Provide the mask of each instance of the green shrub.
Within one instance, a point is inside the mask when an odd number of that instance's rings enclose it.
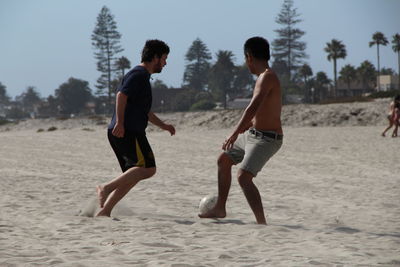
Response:
[[[0,126],[10,123],[12,122],[8,120],[3,118],[0,118]]]
[[[370,95],[371,98],[393,98],[397,95],[400,95],[400,90],[391,90],[389,91],[383,91],[375,92]]]
[[[193,104],[190,108],[191,111],[204,110],[211,110],[215,108],[216,106],[216,104],[212,101],[205,99],[203,99]]]
[[[342,97],[325,99],[319,102],[321,103],[318,104],[328,104],[340,103],[344,103],[363,102],[370,102],[373,100],[369,97],[359,96],[356,96],[352,97]]]

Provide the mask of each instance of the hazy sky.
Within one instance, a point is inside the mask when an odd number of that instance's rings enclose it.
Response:
[[[158,38],[168,43],[171,49],[167,65],[161,74],[153,75],[154,79],[162,79],[168,86],[181,87],[185,63],[184,56],[194,39],[199,38],[208,46],[214,61],[217,50],[231,50],[235,55],[237,64],[243,64],[243,44],[246,39],[253,36],[262,36],[271,41],[277,37],[274,30],[281,26],[274,22],[284,0],[150,0],[146,1],[122,0],[0,0],[0,82],[5,85],[9,96],[14,97],[25,91],[28,86],[35,86],[42,97],[54,94],[54,90],[71,77],[88,81],[94,92],[95,83],[100,74],[97,70],[91,43],[91,35],[96,23],[97,16],[104,5],[110,9],[116,20],[118,29],[122,35],[121,44],[125,50],[120,55],[128,58],[134,66],[140,62],[140,53],[146,39]],[[374,32],[379,31],[383,32],[390,42],[394,33],[400,33],[400,0],[295,0],[294,4],[304,21],[297,26],[307,32],[301,39],[307,43],[308,61],[314,72],[325,71],[329,77],[333,76],[332,63],[326,60],[326,54],[323,50],[327,43],[334,38],[342,41],[346,46],[348,55],[346,59],[338,61],[338,70],[347,63],[358,67],[363,60],[369,60],[375,65],[377,61],[376,47],[370,48],[368,44]],[[397,56],[389,45],[381,48],[381,67],[389,67],[398,72]]]

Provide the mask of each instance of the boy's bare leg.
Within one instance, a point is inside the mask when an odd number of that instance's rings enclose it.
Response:
[[[391,127],[392,129],[393,123],[390,122],[389,126],[382,132],[382,135],[384,138],[386,133]]]
[[[398,129],[399,123],[397,123],[399,122],[395,123],[395,127],[392,134],[392,137],[397,137],[398,135]]]
[[[133,187],[141,180],[148,178],[154,175],[156,171],[156,168],[151,168],[133,167],[128,170],[122,174],[118,177],[106,184],[101,185],[97,186],[97,190],[101,209],[96,216],[110,216],[111,212],[113,208],[130,190]]]
[[[233,163],[229,156],[222,152],[218,160],[218,199],[216,204],[214,208],[213,208],[208,212],[204,214],[197,215],[201,218],[222,218],[226,217],[226,204],[231,184],[231,171]]]
[[[241,169],[239,169],[238,176],[238,180],[240,185],[249,204],[256,218],[257,223],[260,224],[266,224],[266,219],[264,213],[261,197],[259,191],[253,182],[254,175],[247,171],[245,171]]]

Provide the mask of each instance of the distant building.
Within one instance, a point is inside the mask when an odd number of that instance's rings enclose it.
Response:
[[[230,109],[243,109],[247,107],[251,100],[251,98],[236,98],[232,100],[227,102],[227,108]]]
[[[380,91],[398,90],[400,89],[399,86],[398,79],[399,81],[399,75],[381,75],[377,77],[377,84],[381,84],[380,85],[379,87],[377,85],[377,91],[380,87]]]
[[[372,82],[370,82],[366,84],[364,84],[358,80],[354,80],[349,84],[347,84],[344,80],[340,79],[338,79],[337,84],[337,97],[359,96],[368,93],[370,93],[376,90],[376,84]]]

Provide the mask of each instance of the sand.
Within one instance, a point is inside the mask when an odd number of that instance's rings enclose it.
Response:
[[[197,215],[199,201],[203,196],[217,192],[216,179],[216,163],[222,141],[230,133],[229,122],[223,127],[213,127],[212,113],[198,114],[163,115],[164,117],[178,123],[176,136],[170,137],[168,133],[149,129],[148,137],[156,156],[158,171],[154,178],[139,183],[117,206],[110,218],[87,217],[95,212],[96,200],[95,186],[118,175],[120,170],[106,139],[105,125],[89,122],[42,120],[29,121],[13,126],[2,126],[0,132],[0,266],[275,266],[400,266],[400,139],[379,136],[386,122],[382,119],[371,126],[325,126],[321,127],[285,125],[284,145],[259,174],[255,181],[262,195],[268,226],[258,226],[237,182],[233,181],[227,207],[228,215],[225,219],[199,219]],[[190,117],[192,122],[182,123],[183,117]],[[367,114],[373,113],[372,108],[365,107]],[[46,131],[52,126],[58,127],[56,131]],[[298,106],[297,111],[311,108]],[[198,125],[202,121],[210,122]]]

